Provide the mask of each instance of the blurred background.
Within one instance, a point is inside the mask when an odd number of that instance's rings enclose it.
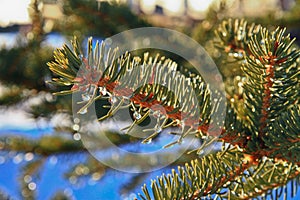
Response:
[[[80,136],[73,125],[70,96],[56,97],[50,93],[59,89],[45,83],[53,77],[46,64],[53,59],[53,51],[65,43],[69,44],[75,34],[79,39],[81,44],[85,47],[88,36],[101,40],[125,30],[139,27],[152,26],[167,27],[184,33],[198,41],[214,59],[224,76],[235,73],[238,69],[232,68],[228,69],[222,62],[222,57],[213,46],[214,30],[221,20],[227,18],[245,18],[250,22],[259,23],[273,29],[279,26],[286,27],[293,37],[300,36],[300,0],[294,0],[148,0],[71,0],[0,0],[0,199],[128,199],[134,199],[144,183],[151,184],[150,180],[164,172],[170,172],[171,166],[151,173],[137,174],[129,174],[116,171],[101,164],[87,152],[80,140]],[[137,145],[136,141],[109,130],[109,137],[117,144],[125,144]],[[181,164],[193,158],[185,155],[176,161],[173,165]],[[112,157],[107,159],[122,159],[127,162],[125,158],[116,158]]]

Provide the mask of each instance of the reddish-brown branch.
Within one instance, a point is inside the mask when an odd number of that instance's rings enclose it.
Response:
[[[175,120],[180,120],[185,119],[185,127],[193,127],[194,129],[210,135],[218,136],[220,130],[212,131],[208,132],[211,125],[206,123],[196,126],[194,125],[200,124],[201,120],[196,118],[192,116],[186,116],[189,114],[182,112],[178,111],[172,113],[175,107],[166,105],[162,106],[154,106],[157,105],[161,105],[162,102],[155,99],[151,99],[153,94],[150,94],[149,98],[151,101],[144,100],[148,95],[139,93],[131,97],[130,100],[136,104],[138,104],[142,107],[147,108],[156,109],[165,114],[169,118]],[[119,88],[119,82],[111,82],[109,77],[102,78],[96,83],[98,87],[105,87],[108,91],[116,96],[131,96],[134,92],[132,88],[124,87],[126,88]],[[232,132],[228,133],[225,129],[221,129],[221,140],[231,144],[242,148],[246,148],[248,140],[250,139],[249,136],[245,137],[240,134],[242,133]],[[263,106],[263,116],[261,120],[261,133],[266,125],[266,122],[268,115],[267,109],[270,105],[269,101],[270,95],[270,88],[272,84],[271,78],[275,75],[270,64],[267,74],[271,74],[267,78],[268,81],[265,85],[265,92],[266,96],[264,97]],[[276,149],[270,150],[260,150],[256,152],[252,154],[258,157],[268,156],[273,153]],[[85,79],[78,77],[80,78],[76,78],[76,81],[92,81],[94,77],[89,79]],[[74,84],[73,89],[78,89],[78,85]],[[180,124],[177,125],[180,126]]]
[[[275,73],[275,66],[287,60],[285,58],[278,60],[276,60],[277,56],[276,55],[272,55],[271,51],[268,56],[260,57],[260,61],[265,64],[266,70],[266,77],[265,79],[266,83],[262,86],[264,86],[263,97],[261,110],[261,114],[259,132],[259,138],[261,141],[261,147],[264,147],[264,143],[261,139],[266,136],[265,129],[267,126],[268,120],[270,117],[270,110],[269,112],[271,105],[271,89],[273,85],[274,81]],[[278,42],[276,41],[274,45],[274,53],[278,47]]]
[[[224,49],[225,53],[228,53],[233,52],[245,54],[246,53],[250,55],[252,55],[251,51],[250,50],[246,44],[246,47],[244,48],[242,48],[234,43],[234,41],[231,41]]]
[[[269,116],[269,111],[271,100],[271,92],[270,88],[273,86],[274,72],[274,66],[271,64],[267,64],[266,67],[266,73],[267,77],[266,78],[266,82],[264,85],[263,98],[261,111],[262,117],[260,118],[259,137],[262,138],[265,136],[265,130],[264,130],[267,125]]]
[[[142,100],[146,98],[148,94],[143,94],[139,93],[134,95],[129,99],[136,104],[138,104],[142,107],[147,108],[156,109],[165,114],[169,118],[175,120],[179,120],[186,119],[184,123],[186,127],[192,127],[196,129],[194,130],[199,130],[207,132],[208,128],[208,124],[204,124],[196,127],[197,123],[201,122],[201,119],[198,119],[193,116],[189,116],[188,113],[183,112],[179,111],[171,113],[175,109],[173,106],[162,105],[162,103],[163,102],[155,99],[152,99],[153,95],[152,93],[148,98],[152,101]],[[118,82],[113,82],[109,83],[109,78],[101,78],[98,82],[97,86],[102,87],[106,87],[107,90],[117,96],[131,96],[134,92],[132,88],[119,88],[118,86]],[[154,106],[156,105],[161,105],[163,106]]]
[[[95,81],[101,74],[91,71],[87,61],[84,57],[83,61],[86,66],[88,72],[74,79],[81,85],[95,84],[99,87],[105,87],[108,91],[116,96],[131,96],[130,100],[136,104],[139,104],[141,107],[146,108],[156,109],[171,119],[180,121],[185,119],[184,124],[187,127],[191,127],[206,134],[217,136],[220,133],[220,128],[213,131],[208,132],[211,124],[206,123],[202,123],[202,119],[197,118],[194,116],[188,116],[188,114],[180,111],[172,112],[175,108],[172,106],[162,105],[162,102],[157,100],[158,99],[153,99],[153,94],[144,94],[139,93],[132,96],[134,89],[127,87],[123,88],[119,88],[119,82],[110,82],[110,77],[104,77],[97,81]],[[260,140],[265,136],[265,127],[267,126],[269,115],[268,109],[271,105],[271,91],[270,89],[273,85],[274,71],[273,66],[285,61],[284,59],[276,60],[276,56],[270,55],[261,58],[260,60],[263,62],[267,60],[266,69],[266,83],[264,84],[263,101],[261,112],[262,116],[260,120],[259,135]],[[248,136],[243,136],[241,133],[233,132],[228,133],[224,128],[221,131],[222,136],[220,139],[235,146],[238,146],[242,148],[247,148],[247,143],[251,138]],[[261,148],[258,152],[253,152],[253,155],[259,157],[268,156],[278,149],[266,149],[263,141],[261,140]],[[72,90],[76,90],[79,89],[78,83],[73,85]],[[153,73],[149,84],[152,84],[153,80]],[[229,47],[237,50],[238,47],[234,46]],[[146,100],[147,95],[149,95],[149,101]],[[176,125],[181,126],[181,123]],[[278,154],[279,158],[282,157]],[[156,105],[160,105],[162,106],[154,106]]]
[[[230,132],[227,132],[225,135],[225,130],[224,130],[221,135],[221,140],[234,146],[239,146],[241,148],[245,148],[247,144],[247,141],[250,139],[249,136],[245,137],[240,134],[242,133],[238,133],[234,131]]]

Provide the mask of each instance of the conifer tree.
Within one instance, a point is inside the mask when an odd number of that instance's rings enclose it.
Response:
[[[222,133],[218,140],[222,145],[220,150],[204,156],[188,160],[186,164],[174,169],[171,174],[163,175],[152,181],[151,187],[144,185],[139,199],[237,199],[268,198],[277,199],[282,196],[294,196],[297,191],[299,180],[300,109],[299,98],[300,84],[299,49],[294,43],[295,39],[290,37],[284,28],[279,27],[274,30],[269,30],[257,24],[249,24],[244,20],[229,20],[223,21],[215,31],[215,46],[241,69],[237,75],[224,77],[227,94],[227,111]],[[190,84],[197,93],[197,99],[200,103],[196,106],[200,113],[199,118],[193,118],[186,124],[189,128],[184,131],[177,142],[180,143],[188,135],[192,134],[196,137],[203,138],[210,138],[206,128],[211,121],[211,115],[214,110],[209,99],[212,94],[207,83],[198,75],[188,76],[171,72],[177,67],[174,61],[157,56],[152,57],[146,54],[142,57],[133,57],[128,54],[115,58],[117,50],[104,51],[104,44],[95,43],[97,47],[93,48],[93,41],[89,40],[87,57],[82,56],[81,50],[75,38],[71,47],[65,46],[54,53],[55,60],[47,64],[51,70],[56,76],[51,83],[69,88],[55,94],[70,94],[79,93],[83,99],[77,111],[83,114],[89,111],[89,107],[100,99],[109,98],[112,107],[105,115],[99,116],[99,121],[111,116],[118,110],[125,106],[130,107],[133,113],[134,123],[128,128],[129,132],[134,125],[141,123],[154,114],[152,104],[160,104],[166,111],[164,120],[159,120],[149,136],[142,141],[146,143],[156,137],[162,129],[173,126],[180,127],[181,113],[188,113],[195,117],[190,95],[189,91],[184,89],[185,85]],[[151,73],[154,69],[150,67],[136,67],[145,65],[158,66],[161,73],[156,73],[156,79],[163,79],[172,73],[172,81],[173,93],[161,85],[149,83],[133,91],[128,86],[137,84],[142,74]],[[193,126],[193,122],[200,122],[198,127]],[[129,92],[133,92],[129,99],[126,95]],[[286,190],[289,183],[292,191]],[[180,107],[177,100],[182,100]],[[201,151],[193,151],[194,155]]]

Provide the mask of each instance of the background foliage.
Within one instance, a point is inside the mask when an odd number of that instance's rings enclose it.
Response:
[[[52,54],[54,49],[41,45],[46,35],[43,30],[43,18],[38,8],[38,0],[32,3],[31,16],[33,23],[31,31],[31,37],[20,36],[19,46],[9,49],[1,48],[0,53],[0,81],[7,89],[0,96],[0,106],[5,109],[12,108],[17,109],[19,105],[34,97],[41,97],[41,104],[33,105],[27,110],[34,119],[46,118],[48,120],[59,113],[66,119],[71,120],[70,97],[47,97],[50,91],[62,90],[45,84],[45,80],[49,80],[49,76],[55,76],[48,69],[46,63],[53,59]],[[76,132],[73,128],[71,123],[57,124],[52,134],[37,139],[17,136],[10,134],[0,135],[1,153],[6,154],[10,152],[33,153],[36,157],[22,166],[22,172],[19,178],[20,182],[20,195],[27,199],[37,198],[35,191],[28,189],[28,184],[25,177],[29,175],[37,180],[44,163],[54,155],[62,155],[69,157],[79,154],[88,155],[84,161],[70,165],[66,178],[74,177],[83,178],[89,176],[103,175],[109,170],[88,154],[86,150],[76,138]],[[63,34],[69,39],[75,34],[81,42],[88,36],[104,37],[112,35],[131,28],[150,26],[145,17],[136,16],[125,5],[111,5],[103,2],[99,8],[96,2],[91,0],[85,1],[75,0],[77,1],[62,1],[65,17],[55,23],[54,30]],[[241,60],[235,58],[215,48],[214,33],[222,19],[226,18],[226,4],[217,8],[211,7],[204,20],[196,22],[194,26],[182,27],[176,27],[180,30],[191,36],[206,48],[219,67],[226,81],[231,87],[227,88],[228,92],[235,100],[239,99],[242,92],[238,86],[243,72],[240,67]],[[295,178],[292,174],[297,166],[281,162],[274,164],[273,160],[266,159],[263,164],[250,168],[243,176],[239,176],[236,182],[247,182],[243,187],[248,189],[249,194],[261,194],[269,188],[266,179],[280,176],[288,168],[291,173],[291,177],[287,176],[282,182]],[[299,0],[291,10],[278,18],[275,13],[268,13],[265,17],[251,18],[247,19],[249,23],[256,22],[273,30],[278,26],[287,27],[287,32],[298,35],[300,18],[299,11]],[[195,193],[189,189],[185,190],[187,182],[182,183],[177,182],[171,190],[163,190],[155,195],[164,195],[187,194]],[[132,177],[131,185],[124,187],[122,192],[127,192],[140,185],[146,178],[143,173]],[[233,149],[225,155],[215,154],[208,158],[212,162],[221,161],[226,157],[230,160],[232,156],[243,157]],[[115,143],[132,143],[132,138],[113,133],[108,133]],[[178,168],[179,177],[174,171],[171,177],[193,181],[197,176],[182,173],[183,168]],[[196,154],[182,156],[173,166],[182,165],[186,162],[197,158]],[[256,180],[262,185],[255,189],[250,174],[260,176],[262,180]],[[234,183],[228,186],[233,192],[237,193],[243,190],[240,185]],[[68,198],[64,193],[58,192],[53,195],[53,199],[61,199]],[[186,166],[184,170],[188,171],[192,168],[204,167],[195,161],[191,166]],[[181,65],[187,64],[174,55],[166,54]],[[158,186],[163,187],[161,180],[168,181],[170,176],[166,175],[157,180]],[[226,168],[231,167],[236,170],[234,164],[226,166],[212,166],[218,168]],[[283,121],[290,115],[285,114],[281,116]],[[242,105],[235,103],[231,106],[238,108]],[[275,124],[278,130],[282,129],[281,124]],[[237,116],[242,116],[244,111],[240,110]],[[263,165],[267,166],[265,171],[261,171]],[[147,186],[142,190],[147,194]],[[254,164],[252,159],[247,165]],[[273,191],[278,194],[280,189]],[[215,175],[216,183],[219,177]],[[151,186],[156,187],[154,181]],[[221,197],[223,191],[219,191]],[[246,166],[241,166],[241,170]],[[266,181],[266,185],[261,184]]]

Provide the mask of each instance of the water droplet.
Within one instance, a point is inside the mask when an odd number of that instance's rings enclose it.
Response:
[[[56,156],[51,156],[49,160],[49,163],[53,165],[56,165],[58,160]]]
[[[83,94],[82,95],[82,100],[85,101],[89,101],[91,97],[90,96],[89,94],[85,93]]]
[[[74,124],[73,126],[73,130],[76,131],[78,131],[80,127],[78,124]]]
[[[145,144],[149,144],[152,143],[152,138],[151,138],[147,140],[146,139]]]
[[[23,197],[27,198],[28,196],[29,198],[29,193],[27,189],[23,189],[21,193]]]
[[[243,53],[241,52],[239,52],[238,55],[239,58],[243,58]]]
[[[109,99],[109,101],[111,104],[115,104],[118,100],[115,96],[111,96]]]
[[[102,175],[100,173],[96,172],[92,174],[92,178],[95,182],[96,181],[100,179]]]
[[[263,155],[262,160],[264,162],[268,160],[268,157],[264,156]]]
[[[159,110],[157,110],[153,112],[153,117],[158,118],[162,117],[161,116],[161,114]]]
[[[74,176],[70,176],[69,178],[69,182],[72,184],[76,184],[77,180],[78,179]]]
[[[80,123],[80,119],[78,118],[74,118],[74,122],[75,124],[79,124]]]
[[[33,191],[34,190],[36,189],[36,183],[32,182],[28,184],[28,188]]]
[[[87,112],[87,108],[84,109],[77,113],[82,114],[86,114]]]
[[[13,158],[13,162],[16,164],[18,164],[23,161],[23,155],[22,154],[18,154]]]
[[[155,127],[155,131],[159,133],[162,131],[162,127],[160,125],[156,125]]]
[[[73,139],[77,141],[78,141],[82,138],[81,137],[80,133],[76,133],[73,135]]]
[[[105,87],[99,87],[99,91],[104,97],[107,93],[107,91]]]
[[[25,161],[30,161],[34,158],[34,154],[30,152],[26,153],[24,157]]]
[[[252,106],[252,112],[255,112],[256,111],[254,106],[253,108]]]
[[[32,181],[32,177],[29,175],[25,175],[24,177],[24,181],[27,183],[31,182]]]
[[[141,115],[138,111],[135,111],[133,114],[134,119],[138,120],[141,119],[142,116]]]

